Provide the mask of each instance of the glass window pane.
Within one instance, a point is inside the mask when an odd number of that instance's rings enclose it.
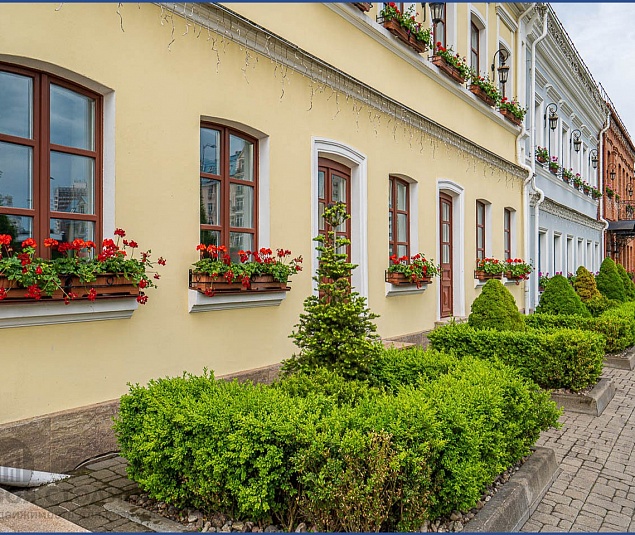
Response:
[[[238,261],[238,251],[242,250],[245,251],[253,251],[254,247],[252,234],[245,233],[231,232],[230,235],[230,242],[229,247],[231,256],[234,261]]]
[[[220,245],[220,231],[208,230],[202,230],[200,234],[200,243],[207,245]]]
[[[442,241],[445,242],[449,242],[450,239],[449,226],[448,224],[443,224],[442,227]]]
[[[407,211],[407,186],[402,183],[397,183],[397,210]]]
[[[393,180],[390,180],[389,195],[389,208],[392,208],[393,206]]]
[[[318,227],[321,232],[325,229],[325,223],[323,217],[324,212],[325,208],[325,204],[321,202],[319,203],[318,204]]]
[[[85,214],[94,214],[94,195],[94,160],[91,158],[51,151],[50,182],[50,210],[56,211]]]
[[[346,193],[346,179],[337,175],[333,174],[332,177],[332,199],[331,199],[333,203],[338,202],[348,203]]]
[[[450,217],[450,205],[444,202],[443,204],[442,202],[442,220],[445,221],[449,221]]]
[[[319,171],[318,174],[318,198],[320,199],[324,199],[325,197],[325,175],[324,171]]]
[[[397,234],[398,232],[397,241],[400,242],[407,242],[407,214],[397,214]]]
[[[450,263],[450,248],[449,244],[443,244],[442,247],[442,263],[446,264]]]
[[[32,176],[32,148],[24,146],[0,142],[0,206],[31,209],[33,205]]]
[[[95,224],[93,222],[59,219],[50,219],[50,237],[62,242],[70,242],[77,238],[94,241],[94,228]]]
[[[507,210],[505,210],[504,213],[504,229],[508,231],[509,229],[510,231],[510,225],[511,213]]]
[[[393,234],[393,213],[391,210],[389,213],[389,241],[394,241]]]
[[[221,185],[220,181],[211,179],[201,178],[200,181],[200,223],[210,225],[221,225]]]
[[[250,181],[254,181],[254,147],[252,143],[234,135],[230,135],[230,152],[229,157],[230,177],[236,179]]]
[[[480,225],[484,225],[484,207],[481,203],[477,203],[477,224]]]
[[[219,130],[200,128],[200,171],[206,173],[221,175],[221,160],[220,143],[221,138]]]
[[[14,250],[18,250],[22,241],[33,236],[33,218],[28,217],[0,214],[0,234],[7,234],[13,237],[13,240],[11,246]]]
[[[399,257],[407,256],[408,255],[407,246],[405,245],[398,245],[397,248],[398,249],[398,253],[397,253]]]
[[[479,249],[483,249],[484,247],[484,235],[482,231],[482,229],[478,229],[477,232],[477,248]]]
[[[254,208],[253,187],[237,184],[230,184],[230,227],[253,228],[254,218],[253,219]]]
[[[50,107],[50,143],[94,151],[94,127],[95,101],[88,97],[62,87],[51,84]]]
[[[11,135],[24,138],[32,139],[32,122],[33,82],[32,78],[6,72],[0,72],[0,117],[0,133]]]
[[[389,244],[389,257],[393,255],[394,254],[393,251],[393,245],[391,244]]]

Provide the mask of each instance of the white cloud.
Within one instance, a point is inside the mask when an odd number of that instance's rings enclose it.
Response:
[[[557,3],[551,4],[577,49],[596,81],[602,84],[615,106],[620,116],[631,134],[635,134],[635,100],[632,95],[635,84],[635,28],[632,23],[635,18],[635,3]]]

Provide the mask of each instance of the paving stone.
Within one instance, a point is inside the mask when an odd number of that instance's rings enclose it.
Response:
[[[587,499],[586,503],[595,505],[608,511],[621,512],[621,505],[620,505],[595,494],[591,493]]]
[[[619,526],[621,530],[627,529],[632,519],[628,516],[623,514],[619,514],[609,511],[604,519],[606,523],[608,523]]]
[[[109,498],[113,496],[113,492],[110,492],[106,490],[100,490],[82,495],[72,501],[80,506],[84,506],[90,504],[102,501]]]
[[[83,518],[78,524],[87,529],[94,531],[100,531],[103,526],[107,525],[111,521],[99,515],[93,515],[88,517]]]
[[[102,469],[94,472],[90,475],[95,479],[103,482],[110,481],[119,477],[120,475],[110,470],[106,469]]]
[[[116,467],[121,466],[122,462],[121,458],[118,456],[112,456],[114,457],[93,463],[86,466],[87,469],[93,471],[98,471],[103,469],[107,469]]]

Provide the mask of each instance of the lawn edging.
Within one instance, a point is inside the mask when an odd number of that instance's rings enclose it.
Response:
[[[588,394],[562,393],[551,392],[552,400],[556,402],[558,406],[564,408],[565,411],[587,414],[594,416],[600,416],[608,404],[613,398],[615,394],[615,387],[609,378],[601,378],[595,386]]]
[[[555,479],[559,469],[553,449],[542,447],[536,447],[533,453],[514,475],[484,506],[478,513],[466,526],[466,531],[473,532],[514,532],[519,531],[535,510],[540,501]]]

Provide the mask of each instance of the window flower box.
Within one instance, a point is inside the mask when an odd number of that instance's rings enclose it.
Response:
[[[459,84],[465,83],[468,75],[463,75],[460,69],[452,64],[442,55],[438,52],[445,53],[451,53],[444,48],[440,47],[440,43],[437,43],[437,53],[432,58],[432,63],[439,68],[440,71]],[[457,62],[461,61],[458,57]]]
[[[409,286],[416,285],[417,281],[413,281],[412,278],[403,273],[390,272],[386,271],[385,274],[385,281],[391,284],[398,286],[408,285]],[[419,285],[426,285],[432,282],[432,277],[423,277],[418,280]]]
[[[505,108],[501,108],[499,111],[504,117],[514,124],[518,126],[522,125],[522,119],[519,118],[515,116],[512,112]]]
[[[549,154],[548,149],[543,147],[537,146],[537,148],[535,152],[535,155],[536,161],[542,164],[547,163],[549,159]]]
[[[353,5],[359,9],[364,12],[369,12],[372,7],[372,3],[353,2]]]
[[[10,235],[0,235],[0,302],[26,301],[30,302],[47,301],[63,301],[67,305],[74,299],[93,301],[98,298],[117,297],[135,297],[138,303],[145,304],[148,298],[142,290],[156,286],[148,274],[155,263],[150,261],[150,252],[141,252],[139,259],[134,258],[137,243],[133,240],[123,240],[123,248],[119,246],[120,239],[125,236],[125,231],[116,228],[117,242],[106,238],[98,255],[94,242],[78,238],[68,243],[49,238],[44,239],[44,246],[56,252],[57,258],[47,259],[36,256],[37,243],[31,238],[24,240],[19,247]],[[159,258],[156,263],[163,266],[166,260]],[[159,275],[155,274],[153,279],[159,279]]]
[[[484,89],[478,85],[474,84],[470,84],[469,90],[485,103],[489,106],[493,107],[496,103],[494,99],[490,97]]]
[[[491,279],[502,279],[502,273],[488,273],[484,271],[480,270],[475,270],[474,273],[474,278],[480,280],[478,281],[483,281]]]
[[[239,261],[233,261],[225,246],[199,244],[197,248],[201,256],[200,260],[193,264],[193,268],[189,272],[189,288],[211,297],[218,293],[235,293],[261,291],[288,291],[287,282],[292,275],[301,270],[302,257],[297,257],[290,260],[291,250],[278,249],[275,254],[268,248],[262,248],[258,251],[238,251]]]
[[[517,285],[523,280],[525,280],[529,277],[522,275],[515,275],[511,273],[513,272],[508,271],[504,274],[506,279],[511,281],[515,281]]]
[[[425,42],[417,40],[407,29],[402,26],[393,18],[392,20],[384,21],[383,26],[391,33],[401,41],[412,48],[418,53],[423,53],[427,50],[427,46]]]

